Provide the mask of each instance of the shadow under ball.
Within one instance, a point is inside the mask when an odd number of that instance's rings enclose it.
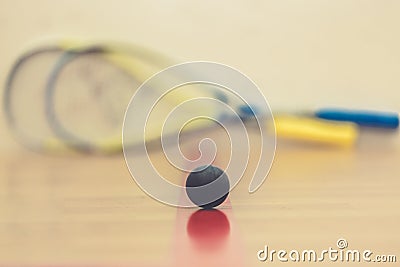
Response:
[[[200,207],[204,209],[211,209],[219,205],[224,202],[228,195],[230,189],[230,185],[228,177],[224,171],[217,167],[210,165],[206,167],[202,166],[197,168],[192,171],[188,176],[186,182],[186,191],[189,198],[193,203]],[[209,184],[213,183],[212,185],[205,187],[202,186]]]

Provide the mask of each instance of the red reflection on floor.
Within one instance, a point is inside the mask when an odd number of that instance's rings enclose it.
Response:
[[[240,267],[244,267],[243,250],[242,243],[237,232],[237,228],[229,199],[217,208],[220,209],[210,210],[198,210],[179,208],[177,213],[175,241],[176,245],[174,249],[176,255],[172,266],[178,267],[182,266],[199,267],[219,267],[223,266]]]
[[[193,213],[190,217],[187,224],[187,232],[192,243],[199,249],[205,251],[216,252],[224,246],[228,238],[230,231],[230,225],[229,221],[227,217],[223,212],[219,210],[214,209],[212,210],[199,210]]]

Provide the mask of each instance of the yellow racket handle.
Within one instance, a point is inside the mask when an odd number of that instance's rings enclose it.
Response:
[[[358,129],[356,125],[351,123],[336,123],[308,117],[292,116],[280,115],[274,117],[276,134],[278,138],[284,138],[332,145],[345,146],[351,146],[355,144],[358,136]]]

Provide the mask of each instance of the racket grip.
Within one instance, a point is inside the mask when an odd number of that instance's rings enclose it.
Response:
[[[360,110],[334,109],[333,109],[320,109],[315,112],[315,116],[322,119],[340,121],[346,121],[355,123],[362,126],[366,126],[384,128],[397,129],[399,126],[399,116],[397,113],[391,112],[364,111]]]
[[[351,123],[337,123],[325,121],[313,118],[296,116],[277,116],[274,118],[276,134],[278,138],[282,137],[284,138],[315,143],[342,146],[350,146],[354,144],[358,136],[358,130],[355,124]]]

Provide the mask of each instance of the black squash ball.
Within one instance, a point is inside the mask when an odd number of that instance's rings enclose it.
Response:
[[[196,168],[188,175],[186,182],[186,191],[189,198],[193,203],[202,208],[207,209],[211,209],[219,205],[224,202],[228,195],[230,189],[230,185],[228,177],[224,171],[217,167],[210,165]],[[201,187],[211,183],[214,182],[213,184],[207,187]]]

